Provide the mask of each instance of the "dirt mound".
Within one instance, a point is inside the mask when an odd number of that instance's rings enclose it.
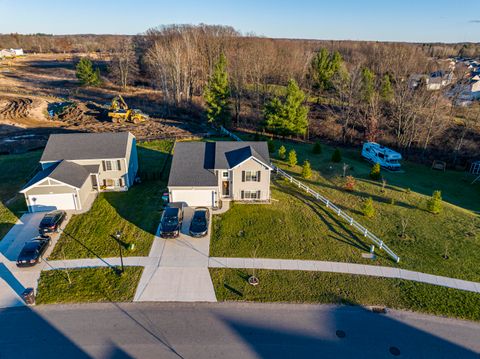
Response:
[[[29,117],[28,116],[32,108],[33,100],[29,98],[14,98],[10,99],[4,99],[0,104],[0,119],[13,119]]]
[[[91,123],[96,122],[95,117],[89,114],[89,110],[84,103],[75,102],[67,105],[63,107],[60,111],[53,116],[53,120],[60,121],[72,126],[80,126]]]

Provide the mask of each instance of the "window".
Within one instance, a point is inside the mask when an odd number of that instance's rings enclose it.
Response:
[[[255,191],[247,190],[241,192],[241,198],[244,199],[260,199],[260,191]]]
[[[107,171],[111,171],[112,169],[112,162],[110,161],[104,161],[105,170]]]
[[[242,182],[259,182],[260,180],[260,171],[242,171]]]
[[[229,176],[229,175],[228,171],[223,171],[222,174],[223,179],[224,178],[228,178]]]
[[[104,160],[106,161],[103,161],[103,167],[104,171],[121,170],[121,162],[120,160],[112,161],[108,160]]]

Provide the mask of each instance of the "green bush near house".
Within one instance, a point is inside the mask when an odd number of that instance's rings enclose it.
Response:
[[[291,149],[288,154],[288,163],[290,167],[294,167],[297,163],[298,162],[297,157],[295,150]]]
[[[286,149],[283,145],[279,148],[278,153],[278,155],[279,159],[284,160],[286,159]]]
[[[321,143],[317,141],[314,145],[312,151],[315,154],[321,154],[322,152],[322,150]]]
[[[332,162],[336,163],[340,163],[342,160],[342,156],[340,151],[337,147],[333,153],[331,159]]]
[[[375,216],[375,210],[372,197],[370,197],[365,200],[362,210],[362,212],[365,217],[372,218]]]
[[[308,160],[305,160],[302,167],[302,172],[301,174],[303,179],[308,179],[312,177],[312,171],[310,163]]]
[[[441,191],[437,190],[433,192],[432,197],[427,200],[427,210],[431,213],[435,214],[439,214],[442,210],[442,202]]]
[[[375,180],[379,180],[381,176],[381,168],[379,163],[375,163],[372,167],[369,175],[371,179]]]

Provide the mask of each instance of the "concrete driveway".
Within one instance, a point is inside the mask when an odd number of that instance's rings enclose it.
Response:
[[[180,236],[176,239],[164,239],[156,237],[149,257],[157,257],[156,265],[145,267],[142,277],[138,286],[134,301],[175,301],[188,302],[192,301],[209,302],[215,302],[216,298],[208,267],[208,262],[211,228],[209,228],[208,235],[202,238],[191,238],[188,233],[191,220],[195,209],[187,206],[184,210],[184,219]]]
[[[39,212],[37,213],[27,213],[21,216],[21,217],[0,242],[0,308],[22,305],[25,305],[20,296],[24,289],[30,287],[36,289],[41,270],[46,266],[45,262],[40,263],[33,267],[25,268],[18,268],[16,265],[17,258],[25,243],[38,235],[38,226],[46,212]],[[52,240],[51,244],[44,255],[46,259],[53,249],[60,235],[56,233],[51,236]],[[63,229],[67,223],[70,216],[68,213],[67,218],[62,225]]]

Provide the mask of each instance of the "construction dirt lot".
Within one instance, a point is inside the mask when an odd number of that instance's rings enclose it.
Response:
[[[50,133],[69,132],[87,132],[130,131],[140,140],[160,138],[183,138],[207,132],[207,129],[188,119],[163,119],[158,114],[164,110],[160,100],[161,94],[157,91],[150,89],[138,89],[122,94],[130,108],[137,108],[150,115],[150,119],[140,124],[111,122],[107,114],[111,100],[119,93],[117,87],[107,82],[100,88],[81,87],[75,75],[76,57],[68,55],[45,54],[37,55],[32,54],[21,58],[0,62],[0,153],[21,152],[40,147],[44,145]],[[51,111],[60,104],[69,104],[60,112]]]

